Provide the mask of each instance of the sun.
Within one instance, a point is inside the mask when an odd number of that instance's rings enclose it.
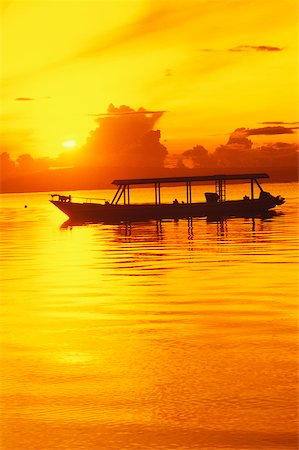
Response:
[[[77,144],[75,140],[71,139],[69,140],[67,140],[62,143],[62,145],[63,147],[71,149],[76,147]]]

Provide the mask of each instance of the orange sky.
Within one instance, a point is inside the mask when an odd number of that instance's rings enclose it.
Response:
[[[1,72],[2,99],[1,118],[1,140],[5,148],[14,158],[23,153],[30,153],[33,157],[46,156],[54,157],[71,146],[63,143],[75,140],[78,146],[84,144],[89,132],[97,126],[92,115],[105,112],[111,102],[117,107],[124,104],[136,109],[142,107],[152,110],[167,110],[156,126],[162,130],[161,140],[170,151],[183,151],[197,144],[203,145],[210,150],[227,141],[229,134],[238,127],[257,128],[261,122],[281,121],[285,123],[298,121],[298,61],[297,54],[298,0],[170,0],[162,1],[132,0],[104,1],[50,0],[24,1],[3,0],[1,6],[2,49]],[[273,136],[253,136],[252,141],[273,142]],[[283,135],[283,142],[296,142],[298,134]]]

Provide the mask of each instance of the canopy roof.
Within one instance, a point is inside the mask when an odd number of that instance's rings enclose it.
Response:
[[[198,182],[210,181],[225,180],[249,180],[265,178],[269,178],[269,175],[265,173],[252,173],[250,174],[235,174],[223,175],[223,174],[207,176],[201,176],[179,177],[150,178],[132,179],[122,179],[115,180],[111,183],[119,186],[124,185],[137,185],[148,184],[171,183]]]

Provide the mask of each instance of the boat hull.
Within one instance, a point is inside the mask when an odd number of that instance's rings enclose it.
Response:
[[[139,221],[155,219],[176,219],[194,217],[231,217],[235,216],[242,217],[250,217],[265,213],[270,209],[274,208],[277,204],[276,197],[272,199],[266,199],[240,200],[211,203],[206,202],[189,204],[185,203],[175,204],[145,204],[139,205],[135,204],[127,205],[113,204],[79,203],[68,201],[50,200],[52,204],[58,208],[72,220],[79,222],[120,222]]]

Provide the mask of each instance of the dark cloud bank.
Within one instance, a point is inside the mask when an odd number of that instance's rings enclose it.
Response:
[[[269,173],[272,181],[298,181],[298,157],[299,145],[295,143],[289,144],[281,141],[255,146],[249,137],[259,135],[282,135],[295,133],[298,128],[296,122],[287,125],[282,122],[264,122],[262,127],[252,129],[246,128],[238,128],[230,136],[226,143],[209,152],[200,144],[177,155],[171,155],[161,141],[161,131],[154,128],[165,111],[149,111],[142,108],[135,110],[127,106],[116,107],[110,105],[106,114],[96,114],[97,127],[88,135],[85,145],[76,152],[64,152],[57,159],[45,158],[34,159],[28,154],[20,155],[15,161],[10,157],[9,149],[1,148],[1,192],[16,192],[83,189],[93,189],[110,186],[111,181],[115,178],[170,176],[258,171],[265,171]]]

